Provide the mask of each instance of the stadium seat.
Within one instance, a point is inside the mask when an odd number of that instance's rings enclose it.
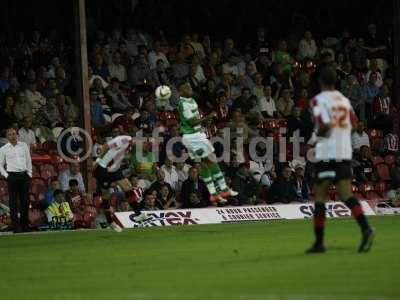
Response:
[[[38,209],[33,208],[29,209],[29,223],[32,225],[30,226],[36,227],[40,225],[41,224],[43,215],[39,209]]]
[[[32,166],[32,175],[33,179],[35,177],[40,177],[40,172],[38,168],[34,163]]]
[[[46,180],[52,177],[58,176],[55,168],[52,164],[44,164],[40,166],[40,173],[42,178]]]
[[[392,166],[396,163],[396,156],[394,155],[387,155],[384,159],[385,163],[389,166],[391,167]]]
[[[385,163],[381,163],[376,166],[377,168],[377,172],[380,179],[384,181],[389,181],[391,180],[390,175],[389,167]]]
[[[376,192],[374,191],[368,191],[366,194],[366,199],[369,200],[379,201],[383,201],[383,197]]]
[[[373,163],[374,167],[375,166],[379,164],[383,163],[386,161],[380,156],[373,156],[371,159]]]
[[[360,192],[366,195],[366,193],[371,191],[375,191],[375,187],[372,183],[366,182],[368,183],[364,183],[360,184],[360,185],[358,189]]]
[[[375,191],[379,193],[382,197],[385,197],[386,193],[388,188],[386,182],[382,181],[377,183],[376,183],[375,187]]]

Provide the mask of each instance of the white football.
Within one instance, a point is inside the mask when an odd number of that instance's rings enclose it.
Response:
[[[172,93],[170,87],[165,85],[164,85],[157,87],[155,91],[155,95],[157,99],[162,100],[166,100],[170,99]]]

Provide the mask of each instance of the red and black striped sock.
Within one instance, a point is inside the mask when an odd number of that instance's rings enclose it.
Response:
[[[314,215],[313,219],[314,229],[316,240],[315,244],[319,245],[323,245],[326,214],[326,210],[325,203],[321,202],[315,202],[314,211]]]
[[[357,222],[361,228],[362,232],[370,228],[366,216],[365,216],[361,205],[358,199],[352,197],[345,201],[346,206],[351,210],[352,214],[352,215]]]

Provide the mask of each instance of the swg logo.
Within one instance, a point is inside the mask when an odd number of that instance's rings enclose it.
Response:
[[[139,223],[134,220],[136,214],[131,214],[128,218],[134,223],[134,227],[143,227],[160,226],[177,225],[181,225],[198,224],[199,219],[192,218],[190,210],[186,212],[173,212],[147,213],[147,219]]]
[[[351,216],[351,213],[349,209],[344,204],[340,203],[336,203],[332,204],[327,204],[326,207],[326,216],[329,218],[343,217],[347,217]],[[313,216],[314,209],[314,205],[303,205],[299,207],[300,212],[304,215],[305,218],[309,218]]]

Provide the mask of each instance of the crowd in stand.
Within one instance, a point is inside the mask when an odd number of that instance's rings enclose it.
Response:
[[[157,161],[150,141],[143,146],[144,155],[139,158],[134,148],[126,158],[123,168],[132,185],[129,191],[115,183],[108,191],[97,191],[93,199],[85,195],[85,188],[78,164],[71,164],[65,170],[57,166],[55,176],[45,178],[46,190],[33,195],[36,207],[45,212],[49,220],[57,213],[74,220],[76,226],[92,226],[95,219],[101,224],[102,208],[97,202],[110,201],[112,211],[129,211],[141,204],[146,210],[206,207],[210,205],[207,189],[199,177],[196,162],[188,161],[174,164],[168,157],[165,146],[169,140],[179,136],[179,122],[174,111],[178,102],[177,85],[185,81],[190,83],[195,93],[194,97],[204,114],[214,111],[218,112],[218,119],[206,127],[208,136],[222,135],[223,128],[230,128],[232,145],[239,139],[243,140],[244,152],[232,149],[230,162],[221,164],[230,186],[239,193],[238,197],[231,199],[229,205],[253,205],[267,203],[305,202],[312,198],[313,168],[311,163],[293,160],[293,150],[289,142],[285,153],[289,162],[278,162],[278,151],[272,160],[258,162],[250,160],[248,145],[253,137],[272,137],[278,142],[280,128],[285,127],[288,137],[298,130],[305,141],[301,148],[303,156],[308,149],[307,142],[312,137],[314,124],[312,120],[309,101],[318,91],[316,76],[323,65],[330,64],[336,67],[339,77],[337,87],[351,102],[360,120],[352,138],[354,153],[354,190],[368,197],[368,192],[374,192],[382,198],[390,197],[394,204],[399,203],[400,193],[400,167],[397,105],[397,99],[393,99],[393,73],[388,44],[374,24],[370,24],[361,38],[346,30],[338,36],[315,40],[309,29],[296,43],[271,39],[264,28],[257,28],[254,40],[240,42],[228,37],[222,41],[214,40],[212,36],[193,33],[184,35],[179,41],[169,40],[163,36],[151,36],[138,30],[128,29],[116,29],[109,32],[98,31],[89,45],[90,110],[93,128],[92,136],[95,142],[93,156],[97,156],[97,149],[108,140],[119,135],[136,135],[139,131],[149,138],[156,127],[162,129],[164,140],[160,148],[160,157]],[[35,31],[30,35],[19,33],[12,42],[3,41],[0,45],[0,128],[3,137],[6,128],[13,127],[18,129],[19,139],[31,146],[33,152],[45,142],[55,142],[63,129],[81,125],[80,105],[75,99],[75,76],[72,60],[72,49],[54,34]],[[160,85],[168,85],[174,93],[169,101],[155,100],[154,89]],[[173,153],[178,157],[187,151],[180,142],[174,144]],[[261,157],[268,150],[259,143],[255,150]],[[223,151],[218,143],[215,147],[217,155]],[[68,209],[61,209],[61,203],[68,203]],[[32,221],[40,222],[39,216]]]

